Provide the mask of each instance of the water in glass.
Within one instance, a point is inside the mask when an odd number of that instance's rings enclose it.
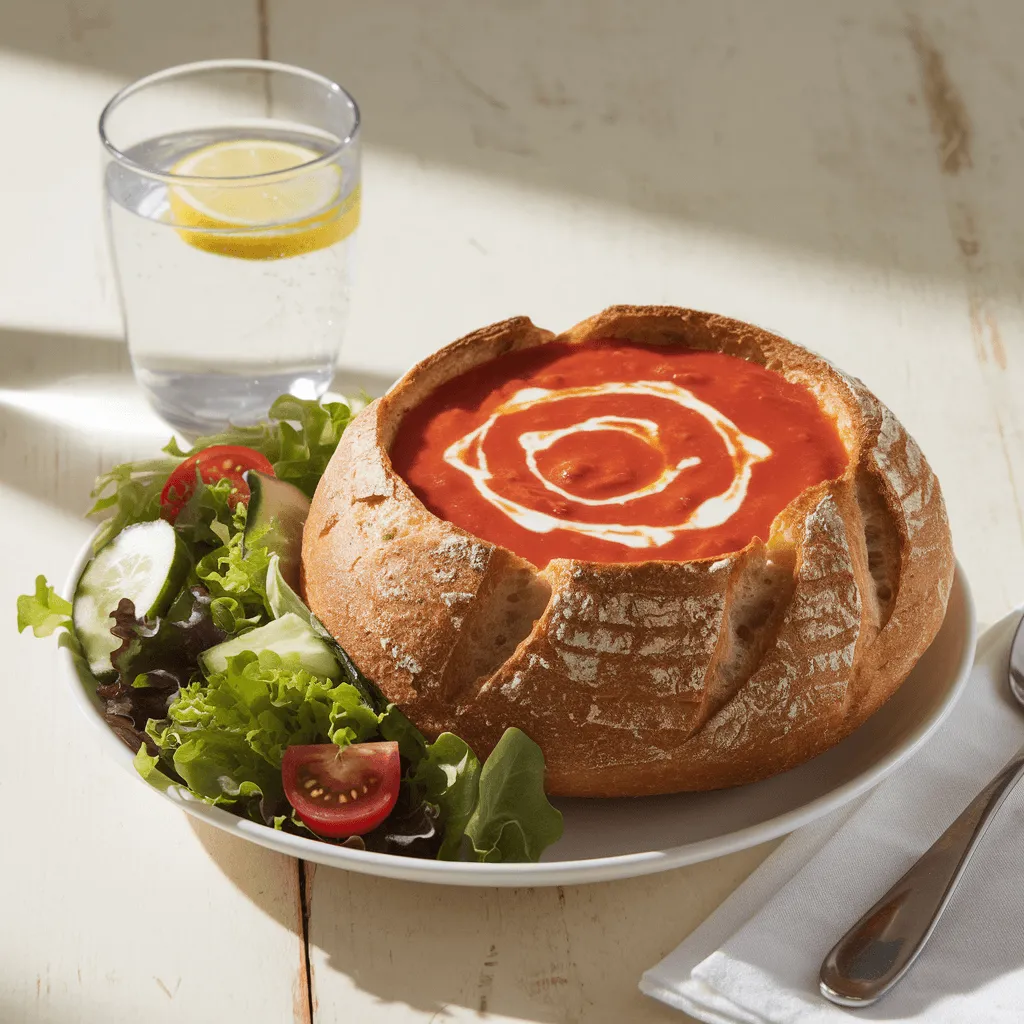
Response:
[[[306,398],[320,397],[332,378],[349,307],[354,227],[359,215],[358,168],[329,160],[289,175],[289,171],[332,152],[339,140],[325,132],[269,120],[256,126],[251,118],[244,125],[171,133],[139,142],[123,153],[133,165],[189,178],[184,186],[149,176],[115,161],[106,165],[106,208],[133,368],[156,410],[185,433],[203,433],[261,418],[275,396],[287,391]],[[282,171],[281,177],[252,186],[205,186],[200,179],[237,168]]]

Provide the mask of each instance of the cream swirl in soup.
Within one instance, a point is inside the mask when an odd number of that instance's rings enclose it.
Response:
[[[594,561],[682,560],[710,557],[742,548],[755,536],[766,538],[774,516],[807,487],[841,474],[848,458],[835,427],[806,389],[759,365],[725,354],[607,340],[577,344],[551,343],[499,358],[445,383],[404,418],[390,452],[394,467],[430,511],[482,538],[506,546],[540,567],[558,556]]]

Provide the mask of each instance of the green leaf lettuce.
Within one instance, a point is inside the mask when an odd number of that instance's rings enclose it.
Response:
[[[428,745],[412,776],[412,786],[421,792],[424,799],[438,806],[444,825],[444,837],[437,859],[452,860],[460,858],[466,826],[477,803],[481,768],[479,760],[465,741],[451,733],[445,732],[433,743]]]
[[[544,758],[539,746],[517,728],[508,728],[485,762],[480,775],[478,801],[465,826],[465,832],[476,858],[483,861],[536,861],[545,848],[560,839],[563,829],[562,815],[548,801],[544,791]]]

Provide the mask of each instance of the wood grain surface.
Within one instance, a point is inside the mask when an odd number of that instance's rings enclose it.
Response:
[[[90,528],[81,518],[93,476],[116,460],[151,453],[168,435],[132,385],[102,229],[96,116],[116,87],[149,70],[202,57],[260,54],[332,74],[360,99],[365,119],[365,207],[354,308],[339,380],[380,389],[410,362],[476,326],[521,312],[556,331],[613,302],[668,303],[711,309],[761,324],[817,351],[863,379],[897,413],[925,450],[944,487],[957,552],[973,585],[982,623],[997,620],[1024,595],[1024,120],[1024,7],[1016,0],[885,0],[677,3],[661,0],[527,0],[523,2],[290,0],[72,0],[32,4],[0,0],[0,92],[7,130],[0,176],[6,243],[0,247],[0,519],[7,541],[0,581],[6,695],[0,754],[4,822],[0,842],[0,1022],[211,1021],[426,1024],[431,1021],[670,1022],[685,1018],[637,993],[638,975],[681,940],[771,850],[769,846],[659,876],[576,888],[508,891],[434,888],[312,868],[196,825],[109,763],[62,690],[52,645],[14,634],[14,600],[41,571],[60,581]]]

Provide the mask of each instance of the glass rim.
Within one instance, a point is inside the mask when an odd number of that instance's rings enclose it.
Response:
[[[100,141],[109,157],[123,167],[139,175],[169,184],[192,185],[209,185],[216,183],[250,184],[279,181],[332,163],[355,142],[361,123],[360,109],[353,96],[339,84],[321,74],[297,66],[275,61],[252,58],[232,58],[200,61],[171,66],[137,79],[118,90],[103,107],[98,122]],[[155,169],[130,158],[112,142],[106,130],[109,117],[125,100],[151,86],[196,73],[234,70],[279,72],[303,78],[323,86],[330,92],[344,97],[353,114],[353,124],[347,135],[326,152],[314,159],[285,169],[251,175],[220,177],[175,174]]]

